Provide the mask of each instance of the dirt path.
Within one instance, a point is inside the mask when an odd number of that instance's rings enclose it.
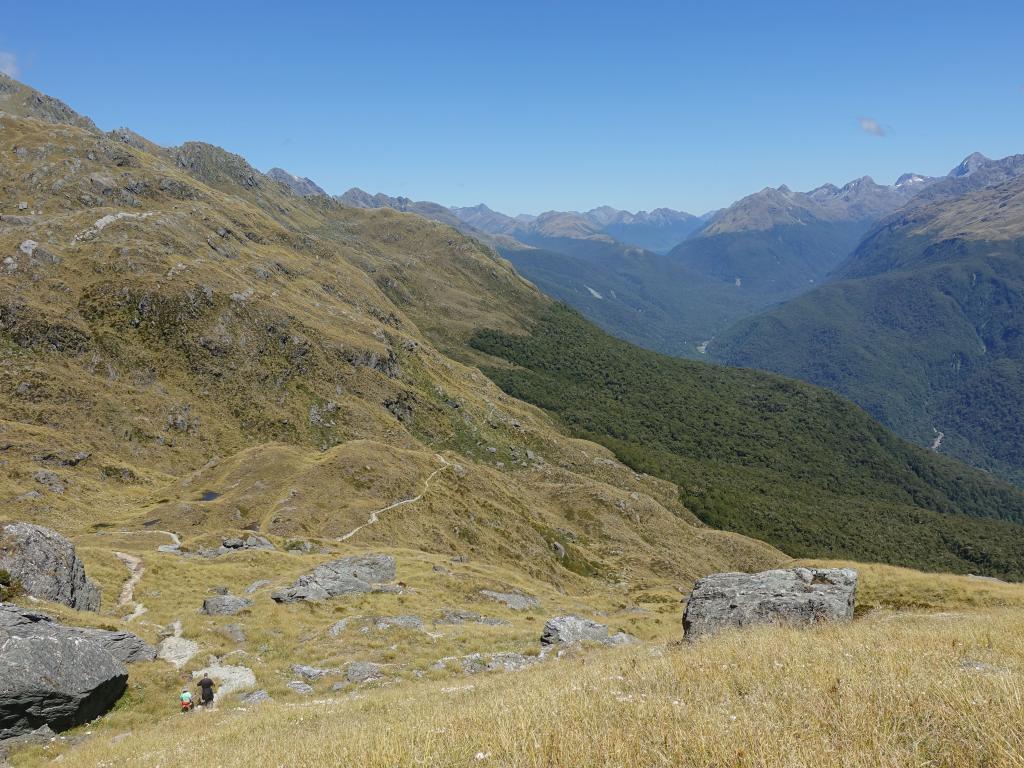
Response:
[[[157,530],[156,533],[161,533],[171,538],[172,543],[170,544],[157,546],[159,552],[176,553],[180,551],[181,543],[179,536],[174,533],[169,531]]]
[[[451,466],[449,462],[439,454],[435,454],[436,458],[443,462],[443,466],[438,468],[429,475],[424,482],[423,491],[415,497],[395,502],[381,509],[376,510],[370,513],[368,520],[342,536],[337,538],[338,541],[346,541],[361,530],[378,522],[380,515],[393,509],[420,501],[429,490],[432,482],[438,474]]]
[[[134,600],[134,591],[145,572],[145,567],[142,559],[137,556],[122,552],[114,552],[115,556],[129,569],[129,577],[122,586],[117,605],[123,607],[135,603],[134,611],[125,620],[130,621],[142,615],[147,610],[143,604]]]

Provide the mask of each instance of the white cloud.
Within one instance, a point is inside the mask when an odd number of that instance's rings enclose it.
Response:
[[[17,63],[16,55],[10,52],[0,51],[0,72],[11,77],[17,77],[19,70]]]
[[[867,133],[879,137],[883,137],[887,134],[888,129],[880,124],[878,121],[872,118],[861,117],[858,120],[859,125],[862,130]]]

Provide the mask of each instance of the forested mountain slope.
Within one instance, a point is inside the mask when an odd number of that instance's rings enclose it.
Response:
[[[1009,159],[975,167],[981,179],[969,184],[963,176],[950,176],[952,191],[928,196],[880,223],[836,273],[836,281],[738,325],[709,347],[715,358],[731,364],[774,370],[825,386],[852,398],[899,434],[1024,484],[1024,340],[1024,176],[978,187],[993,176],[1002,179],[1020,165]]]

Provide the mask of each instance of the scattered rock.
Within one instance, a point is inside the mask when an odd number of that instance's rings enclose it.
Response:
[[[542,646],[564,646],[578,644],[585,641],[590,642],[607,643],[609,636],[609,631],[607,626],[588,619],[570,615],[549,619],[545,624],[540,640]]]
[[[287,683],[287,687],[299,694],[304,695],[312,694],[314,689],[309,685],[303,681],[295,680]]]
[[[289,603],[301,600],[316,601],[340,595],[385,591],[386,583],[394,580],[396,573],[395,559],[389,555],[378,554],[347,557],[321,565],[310,574],[302,576],[291,586],[273,593],[271,598],[280,603]]]
[[[504,620],[497,618],[484,616],[476,612],[463,610],[446,610],[443,614],[441,618],[437,623],[442,624],[454,624],[475,623],[494,626],[508,624]]]
[[[128,674],[125,666],[110,653],[103,643],[80,630],[59,625],[47,615],[22,609],[11,604],[0,604],[0,740],[25,735],[45,725],[56,731],[62,731],[93,719],[109,710],[125,691]]]
[[[50,528],[24,523],[11,523],[0,528],[0,569],[5,570],[18,582],[25,593],[34,597],[60,603],[79,610],[98,611],[100,606],[100,593],[95,584],[86,577],[84,567],[70,541]]]
[[[245,594],[252,594],[261,589],[272,584],[271,580],[262,579],[254,582],[248,586],[245,590]]]
[[[199,673],[206,672],[216,684],[216,696],[226,696],[234,692],[254,687],[257,681],[253,670],[245,666],[229,665],[224,665],[218,662],[203,668]]]
[[[241,645],[245,643],[245,628],[240,624],[226,624],[220,628],[220,633],[230,640],[238,645]]]
[[[32,456],[32,460],[36,462],[52,466],[67,467],[74,467],[86,461],[91,457],[90,453],[82,451],[73,452],[59,451],[54,451]]]
[[[208,615],[234,615],[246,609],[252,605],[252,601],[248,599],[230,595],[218,595],[205,599],[203,603],[202,612]]]
[[[240,703],[244,706],[254,706],[263,703],[273,701],[272,697],[264,690],[259,690],[246,694],[240,698]]]
[[[58,494],[63,494],[66,489],[66,482],[55,472],[48,470],[38,470],[33,476],[36,481],[44,486],[52,492]]]
[[[223,539],[221,546],[214,548],[207,548],[199,550],[198,554],[203,557],[214,558],[233,552],[256,549],[273,550],[277,548],[265,537],[254,535],[250,535],[244,538],[240,537],[228,537]]]
[[[300,665],[296,664],[291,667],[293,673],[307,680],[315,681],[331,674],[336,674],[339,670],[318,668],[306,665]]]
[[[199,647],[197,642],[181,637],[182,629],[180,622],[175,621],[171,629],[171,634],[165,637],[158,646],[157,657],[170,663],[179,669],[198,653]]]
[[[381,678],[383,675],[381,665],[370,662],[352,662],[347,665],[345,673],[347,681],[354,683],[362,683]]]
[[[737,573],[714,574],[698,580],[688,600],[683,619],[685,638],[691,640],[728,628],[736,628],[759,624],[780,623],[803,625],[832,620],[847,620],[852,618],[858,573],[849,569],[796,568],[791,570],[773,570],[755,574]]]
[[[412,615],[400,615],[398,616],[351,616],[340,620],[330,627],[328,631],[330,635],[337,636],[344,632],[349,626],[358,625],[363,633],[373,630],[385,631],[393,627],[415,630],[423,630],[423,622],[420,617]]]
[[[526,610],[539,608],[541,604],[539,599],[529,595],[517,593],[501,593],[489,590],[481,590],[480,594],[488,598],[504,604],[507,607],[513,610]]]
[[[276,548],[269,540],[262,536],[250,535],[244,538],[240,537],[232,537],[223,539],[222,543],[225,548],[232,549],[268,549],[272,550]]]
[[[464,674],[472,675],[484,672],[505,671],[518,671],[538,663],[541,659],[536,656],[529,656],[513,652],[504,652],[500,653],[488,654],[476,653],[462,657],[448,657],[435,662],[431,667],[436,670],[445,670],[450,663],[455,663]]]

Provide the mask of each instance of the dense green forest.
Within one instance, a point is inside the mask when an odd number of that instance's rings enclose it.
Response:
[[[558,304],[537,319],[530,335],[518,336],[487,330],[478,332],[470,342],[477,349],[509,363],[484,367],[485,373],[508,393],[556,413],[573,433],[605,444],[631,467],[676,482],[684,503],[707,524],[762,538],[794,556],[834,557],[893,563],[926,569],[977,573],[1021,580],[1024,574],[1024,491],[904,441],[871,419],[864,411],[829,391],[774,375],[672,358],[638,348],[607,335],[570,308]]]
[[[715,340],[708,350],[714,359],[732,365],[770,370],[827,387],[850,398],[899,434],[921,444],[931,443],[938,431],[943,432],[942,451],[1024,486],[1024,387],[1024,260],[1012,250],[1014,243],[961,243],[959,261],[915,264],[891,272],[837,281],[740,323]],[[925,250],[924,255],[933,257],[937,249]],[[990,253],[976,254],[986,245]]]

